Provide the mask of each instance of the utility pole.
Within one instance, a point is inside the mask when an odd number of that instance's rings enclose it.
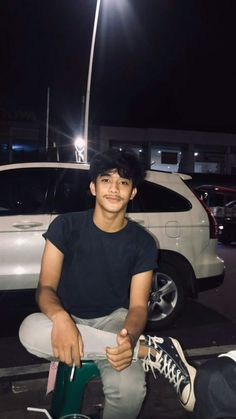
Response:
[[[83,138],[85,142],[84,155],[84,160],[87,164],[88,158],[88,132],[89,116],[90,96],[91,82],[93,63],[94,52],[96,37],[97,29],[97,25],[98,21],[101,2],[101,0],[97,0],[96,3],[96,8],[94,21],[92,39],[90,51],[89,67],[88,71],[87,86],[85,102],[85,110],[84,125],[84,129]]]
[[[48,154],[49,140],[49,115],[50,99],[50,89],[48,86],[47,91],[47,102],[46,119],[46,132],[45,143],[46,155]]]

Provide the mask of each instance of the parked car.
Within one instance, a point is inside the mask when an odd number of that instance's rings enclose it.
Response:
[[[204,201],[206,205],[210,208],[214,216],[219,218],[224,216],[224,209],[225,205],[234,200],[236,200],[236,189],[234,188],[216,185],[201,185],[197,187],[196,186],[196,190],[201,197]]]
[[[217,222],[219,232],[218,237],[219,241],[225,244],[229,244],[234,241],[236,241],[236,189],[223,186],[211,185],[202,185],[196,188],[197,191],[206,204],[211,210]]]
[[[215,286],[222,282],[224,275],[224,262],[216,255],[216,223],[211,213],[192,190],[184,183],[190,176],[174,173],[148,171],[145,182],[140,187],[137,195],[128,208],[128,216],[148,229],[155,238],[159,249],[158,256],[158,269],[154,276],[152,289],[149,302],[149,325],[161,327],[171,323],[183,306],[185,297],[196,297],[199,290]],[[94,201],[89,192],[88,165],[76,163],[22,163],[0,166],[0,291],[30,289],[37,286],[44,240],[42,236],[53,219],[61,213],[84,210],[93,207]]]
[[[219,241],[223,243],[224,244],[231,244],[232,242],[236,242],[236,200],[229,202],[225,205],[224,210],[224,217],[220,220],[219,225]]]

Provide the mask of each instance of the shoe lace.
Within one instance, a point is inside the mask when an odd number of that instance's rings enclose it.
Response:
[[[146,373],[150,368],[155,378],[156,378],[155,370],[162,374],[170,383],[174,385],[177,393],[181,392],[180,391],[181,382],[185,381],[185,377],[180,369],[178,369],[175,363],[170,356],[163,351],[164,350],[157,351],[155,357],[150,350],[153,348],[149,348],[148,354],[143,361],[143,368]],[[152,343],[153,347],[157,350],[158,337],[149,337],[149,343]]]

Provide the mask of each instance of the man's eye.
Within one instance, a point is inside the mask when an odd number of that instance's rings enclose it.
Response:
[[[125,180],[122,180],[121,183],[123,185],[129,185],[129,182]]]
[[[102,178],[101,181],[105,183],[109,182],[109,178]]]

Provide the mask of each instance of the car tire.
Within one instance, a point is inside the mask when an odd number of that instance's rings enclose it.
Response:
[[[185,293],[185,288],[182,279],[183,277],[181,273],[182,269],[179,269],[178,266],[173,266],[165,262],[159,264],[158,270],[153,277],[153,282],[148,305],[148,321],[147,326],[148,328],[157,330],[170,325],[180,312],[184,305]]]

